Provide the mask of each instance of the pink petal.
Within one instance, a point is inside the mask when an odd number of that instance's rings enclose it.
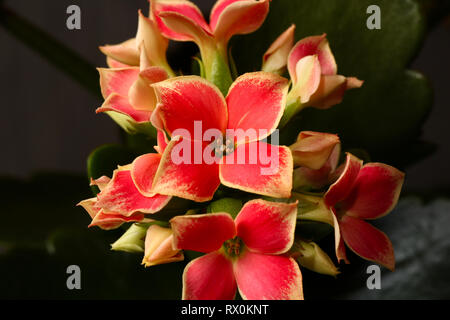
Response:
[[[243,299],[252,300],[303,300],[302,276],[299,267],[293,258],[284,256],[270,255],[264,255],[247,251],[234,262],[234,271],[239,291]]]
[[[390,166],[379,163],[371,163],[363,166],[359,173],[353,186],[351,194],[343,201],[343,210],[349,215],[357,218],[366,219],[376,219],[389,213],[394,208],[397,203],[404,179],[404,173]]]
[[[310,55],[312,56],[307,56],[298,61],[296,68],[296,77],[292,78],[293,84],[292,88],[289,95],[296,98],[300,97],[300,102],[305,105],[310,99],[312,95],[316,92],[319,87],[321,78],[321,70],[319,62],[317,55]]]
[[[269,11],[269,0],[256,1],[254,0],[219,0],[213,8],[211,12],[210,25],[216,39],[226,44],[232,36],[236,34],[247,34],[256,31],[263,23]]]
[[[256,136],[247,140],[249,142],[263,139],[271,134],[277,127],[285,108],[288,85],[288,80],[273,73],[258,72],[245,74],[236,79],[232,85],[226,98],[228,107],[228,129],[250,131],[256,131]],[[243,143],[246,137],[237,137],[236,143]]]
[[[106,176],[103,176],[97,179],[92,179],[91,177],[91,181],[90,186],[98,186],[98,187],[100,190],[101,191],[106,188],[106,187],[109,183],[111,179],[110,178]]]
[[[364,259],[378,263],[393,271],[395,268],[395,259],[392,244],[388,237],[382,232],[363,220],[344,215],[339,223],[343,239],[349,248]]]
[[[170,197],[158,194],[151,197],[146,197],[140,193],[134,184],[129,170],[115,170],[111,181],[103,191],[97,195],[98,199],[97,206],[102,208],[106,212],[116,213],[124,216],[129,217],[136,213],[154,213],[160,210],[170,201]]]
[[[205,163],[204,158],[202,157],[205,147],[202,143],[190,141],[181,137],[174,137],[166,148],[164,152],[157,172],[154,179],[152,191],[156,193],[171,195],[199,202],[210,201],[220,184],[218,170],[219,165],[214,162],[210,164]]]
[[[234,299],[236,292],[236,283],[233,272],[233,266],[231,261],[218,252],[213,252],[192,261],[186,266],[183,275],[183,292],[182,296],[183,300],[230,300]]]
[[[167,138],[164,132],[160,130],[158,130],[157,133],[157,146],[154,147],[156,151],[160,154],[163,154],[164,151],[167,146],[168,142]]]
[[[291,193],[292,185],[293,163],[292,156],[289,148],[282,146],[276,146],[261,142],[254,142],[237,146],[233,153],[223,157],[220,166],[220,181],[226,186],[249,192],[277,198],[289,198]]]
[[[337,67],[336,62],[329,46],[328,40],[326,38],[326,34],[319,36],[313,36],[305,38],[297,42],[291,52],[288,59],[288,70],[294,84],[297,80],[296,68],[298,61],[307,56],[312,55],[317,55],[321,66],[321,71],[323,75],[333,75],[337,73]]]
[[[103,105],[96,110],[96,113],[107,112],[116,112],[123,115],[127,116],[135,122],[150,122],[151,111],[143,111],[135,110],[131,105],[127,97],[114,93],[113,93],[104,101]]]
[[[102,95],[105,99],[113,93],[115,93],[127,97],[129,89],[138,78],[139,72],[139,68],[135,67],[127,67],[129,68],[114,69],[102,68],[98,68],[100,75],[100,83]]]
[[[209,129],[217,129],[224,133],[226,127],[227,117],[226,103],[219,89],[206,80],[196,76],[185,76],[170,79],[153,85],[157,95],[159,104],[152,119],[152,123],[159,129],[165,129],[171,135],[177,129],[186,129],[190,134],[191,139],[195,139],[195,132],[194,130],[195,122],[200,123],[201,127],[198,131],[200,136],[197,140],[201,140],[203,132]],[[153,117],[157,118],[159,123],[156,124]],[[161,122],[164,124],[164,128],[159,128]]]
[[[353,185],[357,177],[362,166],[362,161],[351,154],[347,153],[346,163],[342,173],[337,181],[330,186],[328,190],[324,196],[324,201],[327,207],[331,207],[335,205],[339,202],[343,200],[349,195],[352,190]]]
[[[101,209],[101,208],[96,205],[97,203],[97,198],[95,197],[93,198],[92,198],[84,200],[77,204],[77,206],[80,206],[84,208],[91,218],[92,219],[96,218],[95,217]]]
[[[136,39],[132,38],[122,43],[114,45],[108,45],[99,47],[100,51],[107,56],[121,63],[125,64],[129,66],[139,66],[140,58],[138,47],[136,43]]]
[[[218,250],[220,249],[225,241],[234,238],[236,234],[236,230],[234,221],[228,213],[215,213],[211,214],[187,215],[181,216],[177,216],[170,220],[171,225],[173,232],[173,245],[174,249],[192,250],[194,251],[207,253]]]
[[[128,94],[129,100],[134,109],[138,110],[147,111],[152,111],[155,109],[157,101],[155,91],[150,85],[167,79],[168,77],[167,72],[163,68],[157,67],[150,67],[140,72],[135,81],[129,89]]]
[[[281,73],[287,65],[288,57],[291,50],[293,46],[294,39],[295,25],[292,25],[278,37],[264,54],[263,57],[263,71]]]
[[[311,97],[310,101],[305,106],[312,106],[319,109],[327,109],[337,104],[341,103],[344,97],[345,92],[350,89],[355,88],[360,88],[364,82],[356,78],[346,78],[340,75],[328,75],[326,76],[322,76],[319,86],[316,91]]]
[[[336,214],[334,210],[332,210],[333,212],[332,216],[333,220],[334,233],[335,239],[335,247],[336,255],[338,262],[344,261],[347,264],[351,263],[350,262],[347,258],[345,246],[343,238],[341,234],[340,226],[336,216]]]
[[[292,152],[295,164],[299,166],[307,167],[311,169],[318,170],[324,166],[335,148],[340,142],[338,135],[325,133],[309,131],[302,131],[298,136],[297,141],[290,148]]]
[[[151,2],[152,8],[152,12],[159,29],[164,36],[170,39],[180,41],[193,41],[200,34],[211,35],[210,29],[198,7],[189,1],[183,1],[157,0]]]
[[[128,65],[115,60],[110,57],[108,57],[106,58],[107,66],[112,69],[126,68],[131,67]]]
[[[97,226],[105,230],[110,230],[115,229],[119,227],[123,224],[129,222],[139,222],[144,220],[144,214],[136,213],[129,217],[126,217],[120,214],[112,213],[106,213],[101,209],[94,218],[89,226],[90,227]]]
[[[262,200],[253,200],[246,203],[236,218],[237,235],[241,238],[248,249],[253,252],[269,254],[281,254],[287,252],[293,244],[297,213],[297,203],[293,203],[289,204],[270,202]]]
[[[138,157],[133,161],[131,171],[131,176],[136,187],[142,195],[149,197],[153,196],[156,194],[151,191],[153,180],[159,165],[161,158],[160,154],[149,153]]]

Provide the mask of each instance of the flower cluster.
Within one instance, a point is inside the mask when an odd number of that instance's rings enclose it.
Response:
[[[99,48],[107,57],[108,68],[99,68],[101,90],[105,101],[96,112],[105,112],[129,134],[142,133],[155,143],[155,152],[141,155],[128,165],[120,166],[108,177],[94,177],[90,183],[101,189],[97,195],[80,203],[92,217],[91,225],[109,230],[133,222],[127,231],[111,247],[116,250],[144,253],[143,264],[148,266],[184,260],[185,250],[203,253],[186,265],[183,277],[183,299],[233,299],[238,292],[243,299],[303,299],[302,277],[299,265],[320,273],[335,276],[339,273],[331,258],[315,243],[304,237],[297,227],[305,221],[325,222],[334,228],[337,260],[347,262],[346,247],[365,259],[373,261],[393,270],[395,262],[392,244],[386,235],[365,221],[378,218],[390,212],[397,203],[404,177],[403,173],[392,167],[379,163],[365,163],[350,153],[341,154],[341,141],[336,134],[307,131],[301,131],[290,146],[279,145],[278,133],[305,107],[327,109],[341,102],[347,90],[360,87],[364,82],[356,78],[338,75],[336,62],[325,34],[305,38],[294,44],[294,24],[276,39],[263,56],[261,71],[248,73],[235,77],[230,73],[228,43],[232,35],[252,33],[262,25],[269,11],[269,0],[218,0],[212,10],[208,24],[195,4],[185,0],[151,0],[149,18],[140,13],[136,37],[117,45],[109,45]],[[172,70],[165,56],[169,40],[194,42],[199,46],[201,75],[180,75]]]

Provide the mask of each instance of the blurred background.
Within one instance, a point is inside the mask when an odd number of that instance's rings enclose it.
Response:
[[[141,256],[110,252],[109,246],[121,233],[86,229],[90,219],[83,210],[74,206],[78,201],[91,196],[86,173],[86,159],[95,148],[103,144],[123,142],[123,136],[115,123],[105,115],[96,115],[95,110],[102,102],[98,95],[89,91],[11,33],[11,25],[6,23],[13,12],[52,37],[94,66],[105,66],[105,58],[97,49],[99,45],[118,43],[135,36],[137,24],[137,8],[147,12],[147,0],[37,0],[1,0],[0,29],[0,85],[2,113],[0,124],[2,143],[0,163],[1,218],[0,227],[0,298],[125,298],[179,298],[183,263],[144,269],[140,264]],[[426,152],[413,163],[401,168],[406,171],[404,197],[395,211],[377,224],[392,238],[397,257],[396,273],[383,272],[382,290],[367,290],[366,285],[366,264],[353,257],[354,264],[342,267],[343,274],[336,279],[313,275],[305,271],[305,298],[400,299],[450,298],[450,203],[447,199],[450,185],[449,163],[450,153],[450,136],[447,131],[450,118],[450,107],[448,98],[450,65],[450,19],[445,13],[448,8],[448,1],[435,1],[436,7],[431,12],[422,41],[408,68],[425,74],[433,88],[433,106],[420,132],[420,140],[429,142]],[[197,49],[191,44],[171,44],[169,58],[175,69],[186,69]],[[81,265],[83,290],[68,290],[66,286],[66,267],[71,264]],[[66,29],[67,7],[73,3],[81,7],[81,30]],[[194,0],[207,15],[214,0]],[[409,26],[402,23],[398,28],[407,30]]]

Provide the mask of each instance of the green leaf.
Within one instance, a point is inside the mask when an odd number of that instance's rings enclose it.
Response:
[[[240,72],[258,70],[260,66],[262,54],[279,35],[292,23],[296,24],[296,41],[311,35],[326,33],[339,68],[338,73],[347,76],[355,76],[365,81],[363,88],[351,90],[347,93],[343,103],[328,110],[305,109],[296,119],[292,120],[286,131],[282,132],[281,143],[291,144],[299,130],[314,130],[338,133],[342,139],[346,148],[364,148],[377,160],[399,147],[414,142],[431,107],[432,91],[427,80],[420,73],[404,70],[415,56],[423,41],[426,28],[426,17],[417,0],[304,0],[300,1],[280,0],[271,2],[271,9],[268,17],[262,28],[252,35],[236,38],[233,44],[233,52]],[[381,10],[381,30],[369,30],[366,26],[366,21],[369,16],[366,12],[368,5],[378,5]]]
[[[217,200],[210,203],[207,209],[207,213],[225,212],[230,214],[233,218],[235,218],[241,209],[243,205],[242,201],[238,199],[228,198],[224,198]]]

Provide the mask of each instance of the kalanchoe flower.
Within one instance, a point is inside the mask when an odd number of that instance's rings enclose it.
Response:
[[[132,66],[139,66],[142,61],[142,54],[145,54],[148,61],[149,65],[162,67],[169,75],[174,76],[173,72],[169,66],[166,57],[166,53],[168,45],[168,39],[162,36],[150,13],[150,18],[145,17],[140,10],[139,12],[138,21],[138,30],[135,38],[130,39],[120,44],[101,46],[100,49],[107,57],[108,65],[112,68],[116,68]]]
[[[389,213],[397,203],[404,179],[404,174],[391,166],[379,163],[369,163],[362,166],[362,161],[351,154],[347,154],[345,165],[339,169],[342,173],[335,183],[331,185],[324,197],[324,204],[331,210],[334,223],[337,259],[347,261],[344,243],[354,252],[365,259],[379,263],[392,271],[395,267],[395,261],[393,247],[388,237],[382,232],[363,220],[370,220],[379,218]]]
[[[287,64],[289,54],[294,44],[294,39],[295,25],[292,25],[276,39],[265,53],[264,52],[263,58],[262,71],[276,73],[281,75],[285,71]]]
[[[212,9],[209,23],[207,23],[198,7],[190,1],[184,0],[151,0],[151,7],[154,18],[163,35],[170,39],[180,41],[194,41],[199,47],[205,69],[206,78],[218,86],[224,94],[231,80],[227,64],[227,45],[229,40],[233,35],[251,33],[261,26],[267,15],[269,8],[269,0],[218,0]]]
[[[118,227],[125,222],[145,221],[145,214],[152,214],[158,212],[168,204],[171,199],[170,196],[153,193],[140,192],[139,187],[143,178],[152,181],[162,155],[157,154],[147,154],[138,158],[144,157],[148,159],[146,168],[147,172],[143,172],[138,176],[132,176],[133,163],[114,170],[112,180],[105,176],[91,182],[99,187],[100,191],[97,197],[85,200],[79,203],[91,216],[93,220],[90,226],[98,226],[104,229],[113,229]],[[155,149],[163,152],[165,148],[165,141],[161,137],[163,133],[159,133],[158,137],[158,145]],[[133,171],[138,172],[136,168]]]
[[[173,249],[172,244],[173,237],[173,233],[171,229],[162,227],[158,225],[154,224],[149,227],[146,234],[145,239],[145,252],[144,257],[142,263],[147,267],[156,265],[161,264],[174,262],[181,261],[184,259],[183,253],[179,250]]]
[[[299,134],[296,142],[290,146],[294,159],[294,164],[299,167],[294,170],[293,181],[293,190],[318,190],[333,182],[333,174],[338,164],[341,150],[341,146],[339,136],[332,134],[308,131],[304,131]]]
[[[285,255],[293,244],[297,210],[296,203],[288,204],[271,202],[260,200],[254,200],[245,204],[234,221],[228,213],[218,213],[175,217],[170,221],[174,232],[174,248],[190,250],[206,253],[207,254],[192,261],[186,266],[183,276],[183,299],[189,300],[222,299],[234,299],[237,287],[241,296],[245,299],[303,299],[302,280],[300,269],[293,258]]]
[[[313,36],[305,38],[296,43],[289,54],[288,61],[288,69],[292,82],[292,87],[289,93],[288,100],[288,105],[282,123],[285,124],[292,116],[303,108],[310,106],[321,109],[326,109],[341,102],[346,91],[353,88],[358,88],[362,86],[363,81],[353,77],[348,78],[337,74],[337,65],[325,34],[318,36]]]
[[[300,265],[312,271],[322,274],[329,275],[334,277],[340,273],[328,255],[315,243],[311,241],[307,241],[300,239],[296,239],[293,246],[290,251],[290,255],[298,261]]]
[[[135,160],[132,171],[133,177],[142,177],[142,179],[135,178],[135,182],[143,194],[161,193],[201,202],[211,200],[221,182],[227,186],[254,193],[275,197],[289,197],[292,187],[292,174],[293,166],[291,153],[287,147],[271,145],[261,141],[275,131],[284,109],[287,91],[287,80],[272,73],[257,72],[243,75],[234,82],[225,99],[216,87],[204,79],[194,76],[173,78],[154,85],[159,103],[152,116],[152,124],[160,130],[168,133],[172,138],[166,148],[153,181],[147,179],[139,172],[148,172],[147,166],[154,164],[143,157]],[[203,141],[203,133],[213,129],[219,137],[209,137],[214,141],[227,141],[227,154],[221,158],[214,153],[210,142]],[[254,132],[254,136],[240,135],[226,137],[226,130],[232,130],[236,133],[249,131]],[[175,161],[180,149],[185,150],[182,157],[189,161],[179,162]],[[266,152],[267,161],[263,162],[257,155]],[[249,161],[250,152],[256,158],[254,162]],[[238,157],[243,154],[247,157],[239,161]],[[196,129],[196,124],[200,124],[200,133]],[[261,175],[265,170],[267,175]],[[179,136],[174,135],[178,131]]]

